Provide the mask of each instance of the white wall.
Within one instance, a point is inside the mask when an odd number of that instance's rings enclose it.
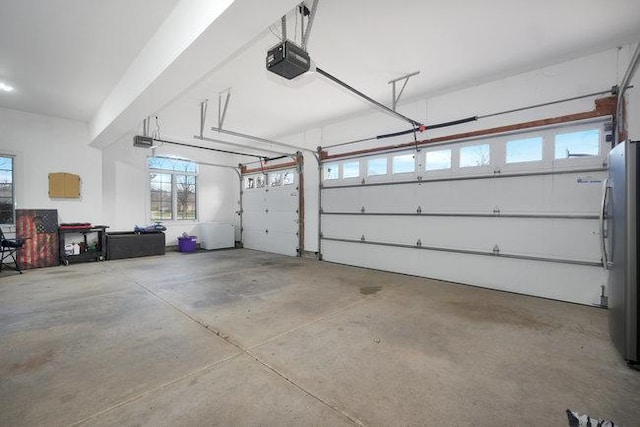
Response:
[[[0,108],[0,154],[15,155],[15,168],[16,202],[17,208],[33,209],[42,208],[59,210],[59,222],[86,222],[109,225],[111,230],[133,230],[134,224],[150,224],[149,187],[146,159],[152,151],[133,147],[130,135],[102,150],[89,146],[88,125],[84,123]],[[238,216],[239,180],[237,174],[231,169],[199,165],[198,220],[166,222],[167,229],[167,245],[175,245],[177,237],[185,232],[191,235],[198,235],[198,224],[202,222],[220,222],[236,224]],[[81,197],[77,199],[49,199],[48,194],[48,176],[49,172],[66,172],[81,175]],[[158,155],[175,155],[200,162],[234,164],[235,160],[229,156],[189,149],[177,149],[166,145],[156,150]]]
[[[626,105],[626,112],[628,136],[631,140],[640,140],[640,67],[638,67],[635,74],[630,83],[634,88],[627,90],[625,95]],[[634,50],[634,46],[625,46],[625,48],[620,51],[619,59],[619,63],[623,69],[623,73],[631,60]]]
[[[101,151],[89,146],[88,124],[75,121],[22,112],[10,109],[0,108],[0,153],[15,155],[15,185],[16,205],[17,209],[58,209],[59,222],[90,222],[94,224],[102,224],[105,220],[102,211],[102,192]],[[68,172],[81,176],[81,197],[77,199],[50,199],[48,195],[48,175],[52,172]]]
[[[487,83],[411,100],[400,105],[400,112],[429,125],[472,116],[479,116],[531,105],[607,90],[618,83],[626,69],[634,46],[625,46],[621,50],[613,49]],[[371,113],[332,123],[281,138],[285,142],[315,150],[316,146],[324,146],[408,129],[406,123],[372,109]],[[593,110],[595,97],[583,99],[487,118],[463,125],[433,130],[418,134],[418,140],[452,134]],[[312,156],[305,154],[305,206],[307,222],[305,228],[305,251],[318,251],[318,172]],[[628,122],[632,137],[640,138],[640,89],[630,89],[627,96],[629,112]],[[330,154],[359,149],[404,143],[413,140],[409,135],[365,143],[354,144],[344,148],[330,150]],[[636,76],[634,84],[639,85],[640,77]]]
[[[147,166],[147,157],[152,155],[152,150],[133,147],[132,142],[133,135],[129,135],[103,150],[103,177],[104,211],[106,222],[112,231],[130,231],[137,225],[151,224],[149,194],[149,176]],[[177,245],[177,238],[184,233],[198,236],[198,224],[204,222],[218,222],[236,224],[239,193],[239,177],[232,169],[216,167],[200,163],[198,181],[198,220],[162,221],[167,228],[166,235],[166,245]],[[231,156],[192,149],[172,146],[167,144],[155,149],[155,155],[176,156],[198,162],[211,163],[233,164]]]

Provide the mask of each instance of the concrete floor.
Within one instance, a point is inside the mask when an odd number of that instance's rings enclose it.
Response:
[[[609,343],[605,310],[417,278],[245,250],[232,250],[83,264],[28,271],[21,275],[4,272],[0,275],[0,426],[113,425],[389,425],[565,426],[567,407],[597,417],[608,417],[625,426],[640,426],[640,374],[627,368]]]

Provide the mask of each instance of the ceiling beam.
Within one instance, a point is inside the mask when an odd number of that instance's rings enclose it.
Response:
[[[95,114],[89,124],[91,145],[99,148],[108,146],[139,125],[143,118],[161,109],[211,72],[223,66],[238,51],[249,44],[279,18],[298,4],[300,0],[271,0],[267,2],[259,0],[225,0],[221,1],[199,0],[181,0],[133,62]]]

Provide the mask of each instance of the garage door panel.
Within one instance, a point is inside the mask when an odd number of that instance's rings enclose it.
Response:
[[[253,189],[249,190],[246,190],[243,195],[243,209],[248,211],[251,210],[264,210],[265,206],[265,192],[259,189]]]
[[[599,248],[600,237],[599,232],[599,222],[595,220],[587,220],[555,219],[551,220],[539,219],[510,219],[506,218],[502,226],[496,227],[496,235],[501,236],[497,242],[501,251],[505,253],[536,256],[599,263],[601,254]]]
[[[363,235],[367,241],[415,246],[420,239],[421,245],[442,248],[491,252],[497,244],[500,252],[509,254],[574,260],[579,261],[598,262],[600,257],[597,232],[598,222],[593,220],[573,220],[557,219],[553,220],[522,218],[474,218],[473,222],[465,218],[443,217],[384,217],[360,215],[352,216],[325,215],[323,219],[323,235],[327,237],[354,240],[360,240]]]
[[[323,258],[328,261],[438,279],[524,294],[538,296],[589,305],[599,303],[600,286],[605,279],[603,270],[597,267],[530,261],[497,257],[397,248],[329,241],[324,241],[323,246]]]
[[[268,184],[263,188],[249,189],[244,190],[242,202],[243,206],[242,221],[243,227],[242,238],[244,247],[269,252],[293,256],[297,255],[299,240],[297,235],[299,228],[298,220],[299,216],[299,195],[295,184],[277,185],[271,186],[272,181],[268,175],[263,181]],[[285,172],[294,173],[295,182],[297,182],[297,173],[293,170],[270,172],[268,173],[282,176]],[[257,173],[249,176],[257,176]],[[256,178],[254,182],[259,182]]]
[[[269,247],[269,243],[267,239],[268,235],[264,230],[252,229],[247,229],[245,228],[242,235],[243,239],[243,246],[247,248],[266,251]]]
[[[267,241],[269,246],[263,250],[274,253],[291,256],[297,256],[298,238],[296,234],[280,232],[269,230]]]
[[[298,215],[294,212],[276,212],[270,211],[267,215],[267,223],[269,231],[276,230],[282,232],[296,233],[298,229]]]
[[[384,186],[364,187],[361,190],[361,194],[359,198],[361,205],[357,210],[358,212],[363,206],[367,212],[401,212],[405,213],[416,212],[417,206],[415,203],[418,184],[407,184],[405,185],[395,185],[391,187]]]
[[[323,191],[322,207],[325,212],[359,212],[363,206],[367,212],[395,212],[406,213],[415,212],[418,206],[425,212],[486,213],[498,209],[503,213],[559,213],[559,212],[597,215],[599,207],[598,203],[602,190],[601,182],[605,176],[605,172],[594,172],[587,174],[575,172],[557,175],[545,175],[472,180],[461,180],[399,184],[384,186],[370,186],[327,189]]]
[[[589,174],[589,176],[575,174],[557,176],[553,177],[551,205],[560,210],[578,212],[598,213],[602,190],[602,182],[606,177],[605,172],[595,174]],[[582,182],[579,180],[587,180]]]
[[[268,203],[270,210],[289,210],[292,206],[297,205],[298,201],[298,191],[293,187],[288,191],[269,191],[267,197]]]
[[[322,207],[323,211],[332,212],[341,211],[356,212],[360,210],[362,206],[360,199],[362,189],[351,187],[349,188],[328,190],[328,189],[323,190],[322,199]]]
[[[266,223],[266,215],[264,211],[243,211],[243,228],[263,228]]]
[[[461,180],[457,181],[451,181],[427,183],[421,183],[418,187],[416,204],[420,205],[423,212],[488,212],[492,211],[494,204],[491,195],[493,184],[492,180]]]
[[[565,174],[496,179],[493,194],[497,206],[504,212],[570,213],[597,214],[599,208],[598,203],[602,189],[601,181],[605,176],[603,171],[589,174],[591,182],[580,182],[586,179],[585,175],[577,173]]]
[[[442,148],[417,153],[417,164],[422,165],[421,181],[401,182],[396,175],[383,173],[364,184],[356,185],[359,179],[344,180],[339,178],[331,181],[332,188],[322,190],[321,253],[326,260],[412,274],[588,304],[598,303],[606,272],[601,266],[599,216],[603,182],[607,173],[602,167],[604,155],[588,156],[586,147],[583,154],[558,152],[558,132],[576,139],[570,144],[592,144],[582,139],[585,130],[598,129],[600,153],[606,151],[608,129],[602,121],[532,130],[526,132],[483,137],[482,142],[470,141],[451,142]],[[391,161],[400,151],[374,154]],[[486,154],[477,149],[467,149],[481,144],[489,147]],[[536,138],[542,141],[541,153],[532,141]],[[443,152],[433,156],[430,164],[427,154],[439,150]],[[367,157],[348,160],[365,162]]]

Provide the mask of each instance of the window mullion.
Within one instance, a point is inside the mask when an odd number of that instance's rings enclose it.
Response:
[[[176,175],[175,173],[171,173],[172,191],[171,198],[172,198],[171,202],[172,208],[172,218],[175,222],[176,221],[178,220],[177,203],[177,180]]]

